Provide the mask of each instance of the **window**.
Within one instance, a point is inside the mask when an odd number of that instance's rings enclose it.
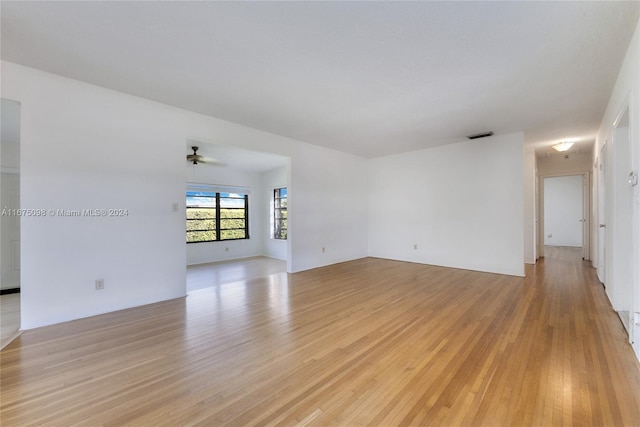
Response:
[[[187,243],[207,242],[228,240],[249,239],[248,218],[248,194],[201,191],[186,191],[186,239]]]
[[[273,195],[273,207],[274,205],[273,214],[273,238],[276,239],[287,240],[287,188],[279,188],[274,190]]]

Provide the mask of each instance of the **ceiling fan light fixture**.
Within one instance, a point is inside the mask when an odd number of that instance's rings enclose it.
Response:
[[[569,150],[574,144],[573,142],[569,142],[565,141],[558,144],[552,146],[552,148],[559,152],[564,152]]]
[[[192,163],[190,164],[197,165],[202,163],[207,164],[215,166],[227,166],[226,163],[222,162],[219,160],[201,155],[197,153],[199,148],[198,146],[192,146],[193,154],[188,154],[186,157],[187,162]]]
[[[191,154],[187,155],[187,161],[191,162],[192,164],[197,165],[199,160],[203,157],[197,154],[198,147],[196,146],[192,146],[191,149],[193,150],[193,154]]]

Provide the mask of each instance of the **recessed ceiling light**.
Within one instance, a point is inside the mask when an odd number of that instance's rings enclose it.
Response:
[[[564,152],[570,149],[574,144],[573,142],[565,142],[567,141],[560,143],[553,146],[551,147],[560,152]]]

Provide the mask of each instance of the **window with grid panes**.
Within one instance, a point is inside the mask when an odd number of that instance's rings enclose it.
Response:
[[[248,194],[199,191],[186,191],[186,243],[193,243],[244,239],[249,239],[248,202]]]
[[[276,239],[287,240],[287,188],[278,188],[273,190],[273,204],[274,208],[273,212],[274,216],[273,221],[273,238]]]

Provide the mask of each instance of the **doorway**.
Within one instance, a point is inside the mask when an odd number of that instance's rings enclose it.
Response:
[[[590,177],[588,171],[583,173],[551,175],[541,177],[541,201],[539,238],[541,243],[541,256],[548,258],[558,258],[581,261],[590,259],[590,232],[589,225],[590,203]]]
[[[618,314],[629,335],[630,342],[632,342],[633,333],[634,291],[632,268],[634,246],[632,237],[633,223],[633,186],[630,180],[631,162],[631,145],[629,127],[629,111],[627,106],[618,117],[614,124],[612,139],[612,143],[608,149],[603,151],[604,157],[611,156],[611,172],[605,173],[604,182],[605,199],[604,215],[608,222],[599,221],[605,224],[606,233],[603,248],[606,291],[614,309]],[[604,161],[605,168],[609,165]]]
[[[283,206],[278,212],[287,217],[290,180],[290,158],[276,154],[259,152],[233,146],[218,144],[197,139],[187,139],[186,153],[198,146],[198,153],[214,161],[195,164],[189,161],[186,165],[187,212],[187,292],[200,288],[204,282],[212,286],[224,277],[249,277],[256,272],[273,271],[290,271],[290,235],[286,234],[276,236],[274,232],[274,189],[286,190],[279,193],[278,201]],[[236,223],[243,225],[242,236],[224,236],[225,227],[237,227]],[[242,206],[230,205],[228,200],[241,194],[244,199]],[[206,232],[209,237],[200,239],[203,226],[209,227]],[[204,216],[218,219],[205,221],[198,216]],[[234,209],[233,215],[228,216],[227,209]]]
[[[0,122],[1,126],[0,139],[0,201],[2,212],[0,220],[0,348],[5,346],[18,335],[21,323],[20,308],[21,301],[20,294],[20,152],[20,106],[18,102],[6,99],[1,99],[1,113]]]
[[[544,235],[545,257],[557,257],[583,259],[583,225],[584,221],[583,206],[583,175],[573,175],[544,178]]]

